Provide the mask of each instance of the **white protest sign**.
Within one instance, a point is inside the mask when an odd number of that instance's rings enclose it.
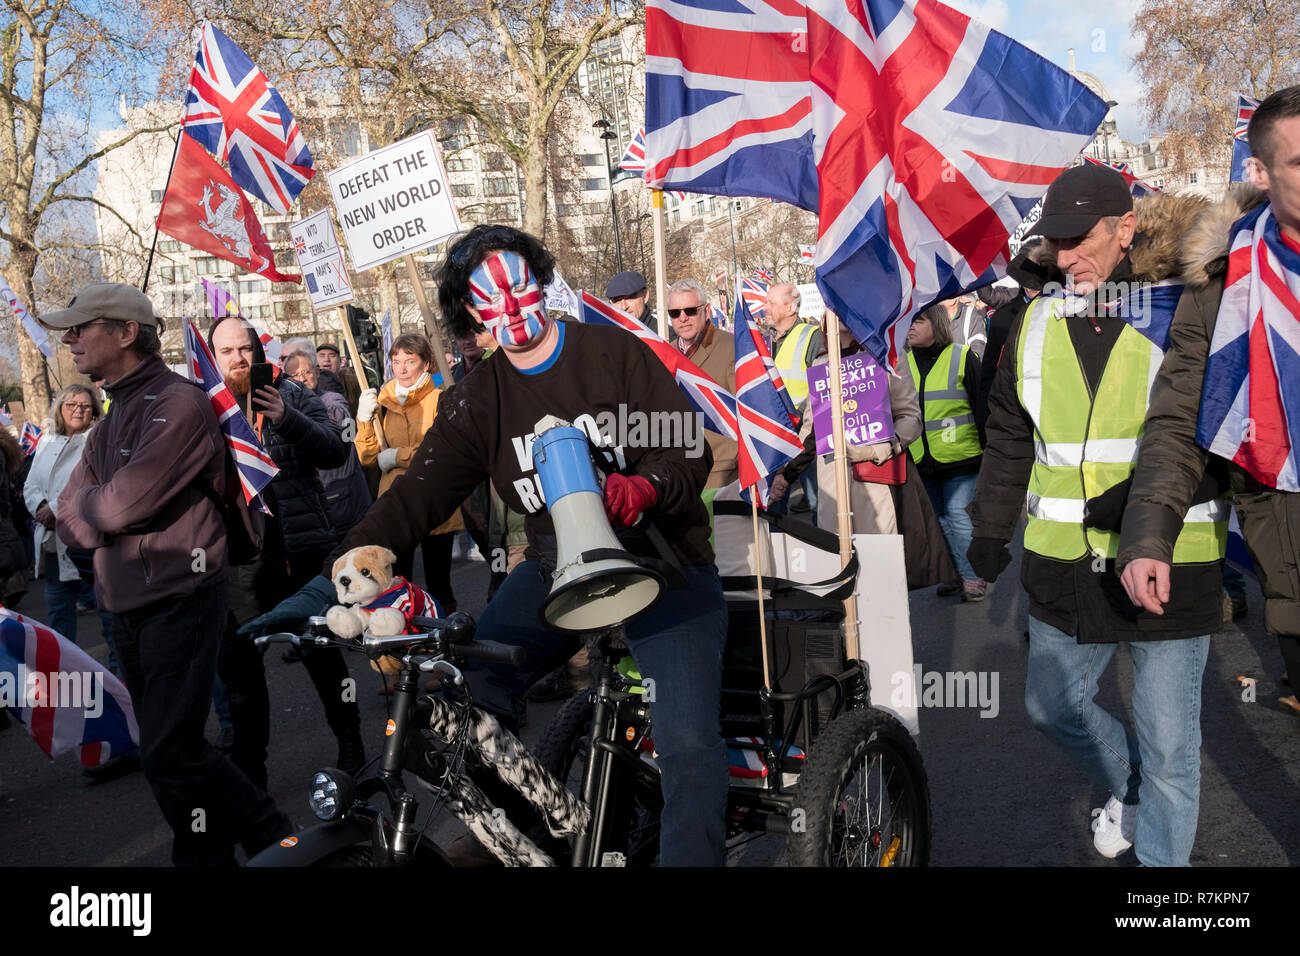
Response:
[[[826,306],[816,283],[808,283],[796,286],[801,298],[799,313],[799,318],[820,318],[826,311]]]
[[[294,249],[314,311],[352,300],[353,294],[340,247],[327,208],[289,225]]]
[[[357,270],[365,270],[424,248],[460,231],[459,220],[447,186],[447,178],[431,131],[426,131],[371,153],[326,175],[344,236]]]

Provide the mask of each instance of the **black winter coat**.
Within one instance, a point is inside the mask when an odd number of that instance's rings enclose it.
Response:
[[[20,483],[14,484],[25,463],[25,457],[17,440],[5,430],[0,430],[0,574],[26,567],[28,563],[26,549],[13,520],[16,501],[21,503]]]
[[[280,471],[267,490],[267,502],[276,519],[273,523],[279,530],[278,542],[274,537],[268,542],[268,550],[273,552],[281,548],[287,554],[333,547],[340,536],[330,521],[323,486],[317,470],[340,467],[353,452],[352,446],[344,441],[339,427],[331,419],[321,399],[304,386],[282,374],[274,384],[285,405],[285,415],[277,425],[263,420],[262,443]]]

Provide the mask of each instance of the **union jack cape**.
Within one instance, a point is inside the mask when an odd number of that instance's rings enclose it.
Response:
[[[287,214],[295,198],[315,172],[312,157],[294,117],[275,88],[238,45],[210,23],[204,23],[185,105],[183,128],[217,158],[228,162],[234,182],[282,214]]]
[[[234,460],[245,500],[249,507],[269,513],[260,495],[279,470],[272,458],[268,455],[225,382],[206,343],[191,320],[185,320],[185,346],[190,377],[207,392],[227,446]]]
[[[799,417],[796,413],[765,344],[754,323],[743,297],[738,297],[734,328],[736,375],[736,398],[740,431],[738,443],[739,475],[742,499],[750,500],[751,489],[757,487],[759,503],[766,507],[769,500],[770,476],[804,450],[797,431]]]
[[[8,683],[19,699],[10,711],[51,759],[76,747],[82,766],[96,767],[139,746],[139,731],[129,693],[120,680],[77,646],[42,623],[5,608],[0,608],[0,687]]]
[[[1230,182],[1245,182],[1245,160],[1252,156],[1248,139],[1249,124],[1260,101],[1239,93],[1233,139],[1233,153],[1230,171]]]
[[[874,356],[885,356],[888,327],[937,301],[992,281],[1005,269],[1010,235],[1052,181],[1086,146],[1106,112],[1106,104],[1083,84],[1032,51],[935,0],[812,0],[650,0],[647,11],[647,183],[707,193],[772,197],[820,213],[815,272],[824,299]]]
[[[633,317],[587,292],[581,292],[581,320],[586,323],[607,325],[621,328],[637,337],[650,348],[670,372],[693,408],[701,414],[706,428],[733,439],[738,437],[736,398],[672,346]]]
[[[1229,247],[1228,269],[1204,378],[1196,440],[1203,448],[1240,466],[1265,485],[1287,492],[1300,491],[1296,454],[1300,441],[1300,253],[1284,242],[1270,204],[1264,204],[1234,224]]]

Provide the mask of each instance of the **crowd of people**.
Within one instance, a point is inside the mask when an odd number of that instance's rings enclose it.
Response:
[[[329,341],[287,340],[271,381],[254,390],[251,369],[267,362],[258,334],[236,315],[216,319],[207,336],[220,373],[279,472],[263,493],[270,512],[243,541],[227,531],[238,481],[208,396],[161,360],[161,322],[146,296],[123,284],[95,283],[40,321],[59,332],[80,373],[106,386],[69,385],[56,396],[35,455],[24,455],[13,434],[0,434],[6,488],[0,496],[0,587],[9,606],[41,578],[49,625],[76,642],[79,610],[98,612],[110,667],[128,686],[140,727],[140,747],[96,771],[105,777],[142,767],[173,833],[176,865],[231,865],[237,843],[251,855],[291,830],[267,792],[267,749],[273,727],[263,660],[250,637],[299,625],[334,602],[331,565],[351,547],[382,544],[408,579],[420,553],[425,587],[448,613],[457,606],[450,575],[455,538],[464,531],[488,563],[491,587],[479,634],[528,649],[526,666],[478,665],[467,671],[478,704],[515,729],[523,699],[568,695],[590,680],[575,636],[546,628],[537,615],[556,563],[555,535],[531,457],[519,451],[540,417],[692,411],[669,371],[634,336],[549,315],[541,292],[554,276],[554,259],[538,240],[508,226],[480,226],[453,242],[438,272],[439,306],[458,348],[451,384],[435,385],[433,344],[420,332],[399,335],[388,350],[393,378],[369,388]],[[1300,316],[1300,86],[1266,98],[1250,123],[1250,183],[1220,202],[1161,195],[1135,203],[1125,179],[1104,165],[1073,166],[1050,184],[1038,224],[1009,267],[1012,280],[926,308],[910,321],[906,353],[886,374],[892,437],[847,449],[853,531],[903,535],[908,586],[979,603],[1012,560],[1008,545],[1024,521],[1021,579],[1029,604],[1026,704],[1030,721],[1112,795],[1091,819],[1094,846],[1110,858],[1132,847],[1144,865],[1187,865],[1196,835],[1200,786],[1200,687],[1212,634],[1244,608],[1242,585],[1224,574],[1229,515],[1235,505],[1288,673],[1300,673],[1300,581],[1295,574],[1300,506],[1285,428],[1253,434],[1231,455],[1203,439],[1209,409],[1240,411],[1242,397],[1285,410],[1292,391],[1254,340],[1228,375],[1244,392],[1219,395],[1227,331],[1258,319],[1274,331]],[[721,865],[728,762],[717,719],[727,613],[711,540],[711,497],[738,482],[737,442],[710,432],[706,456],[664,446],[598,448],[607,516],[631,553],[661,558],[641,516],[660,530],[683,574],[672,595],[627,624],[627,641],[643,676],[656,680],[655,737],[665,794],[660,858],[665,865]],[[798,287],[771,284],[764,317],[772,357],[801,421],[804,451],[772,477],[770,505],[833,530],[840,510],[830,456],[817,454],[807,373],[828,360],[825,327],[801,316]],[[732,341],[714,324],[707,290],[689,276],[670,285],[664,303],[676,349],[726,389],[736,388]],[[356,700],[339,692],[349,675],[339,649],[303,648],[300,657],[337,744],[337,767],[354,773],[367,762]],[[1123,641],[1133,657],[1132,726],[1095,703],[1098,680]],[[652,328],[656,321],[644,276],[624,271],[608,281],[606,298]],[[214,746],[203,730],[214,705],[228,731]],[[842,321],[837,330],[846,357],[862,347]],[[191,807],[209,807],[207,830],[191,830]],[[1184,283],[1180,297],[1153,294]],[[484,791],[510,801],[489,778]]]

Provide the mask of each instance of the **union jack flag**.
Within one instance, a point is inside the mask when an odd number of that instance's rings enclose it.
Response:
[[[1294,450],[1300,445],[1300,298],[1300,255],[1285,243],[1270,204],[1264,204],[1234,224],[1230,240],[1227,275],[1205,372],[1196,440],[1206,450],[1238,464],[1264,485],[1286,492],[1300,491],[1300,471]]]
[[[1052,181],[1089,141],[1107,110],[1103,101],[1074,78],[1031,51],[935,0],[812,0],[806,5],[786,0],[650,0],[647,16],[647,181],[708,193],[773,197],[820,213],[815,269],[823,298],[874,355],[885,355],[885,330],[931,303],[994,280],[1006,263],[1008,237]]]
[[[1085,156],[1083,158],[1085,163],[1109,167],[1119,172],[1129,186],[1133,197],[1140,198],[1162,192],[1160,188],[1148,182],[1139,179],[1132,171],[1130,164],[1126,163],[1108,163]]]
[[[259,495],[278,473],[279,469],[265,450],[225,382],[207,345],[192,321],[185,320],[185,346],[191,379],[207,391],[227,446],[234,460],[248,507],[270,513]]]
[[[736,440],[738,432],[736,400],[734,396],[681,354],[678,350],[628,314],[587,292],[581,292],[581,320],[588,323],[615,326],[635,335],[652,350],[671,373],[692,407],[703,415],[706,428]]]
[[[768,286],[754,278],[740,277],[739,282],[740,298],[744,300],[751,314],[756,318],[765,317],[767,304]]]
[[[633,139],[629,144],[619,165],[619,169],[641,179],[645,179],[645,128],[641,127],[637,132]],[[685,192],[671,190],[680,202],[685,199]]]
[[[769,285],[775,281],[775,277],[771,270],[759,267],[754,269],[752,274],[755,279],[760,281]]]
[[[734,329],[736,376],[736,398],[741,438],[738,442],[739,476],[743,499],[748,501],[751,489],[757,487],[759,503],[766,507],[769,499],[769,477],[804,449],[797,432],[798,417],[742,295],[738,300]]]
[[[294,117],[274,87],[241,48],[210,23],[204,23],[185,105],[183,128],[217,158],[228,162],[231,175],[238,185],[284,215],[288,213],[294,199],[315,173],[312,157]]]
[[[42,430],[30,421],[26,421],[23,425],[20,436],[21,447],[26,457],[30,457],[34,455],[38,444],[42,434]]]
[[[50,759],[78,747],[81,765],[95,767],[138,747],[139,731],[129,693],[120,680],[77,646],[47,626],[8,609],[0,608],[0,673],[15,690],[19,700],[8,708]]]
[[[1230,171],[1230,182],[1245,182],[1245,160],[1252,156],[1248,139],[1249,124],[1260,101],[1239,93],[1233,143],[1233,156]]]

